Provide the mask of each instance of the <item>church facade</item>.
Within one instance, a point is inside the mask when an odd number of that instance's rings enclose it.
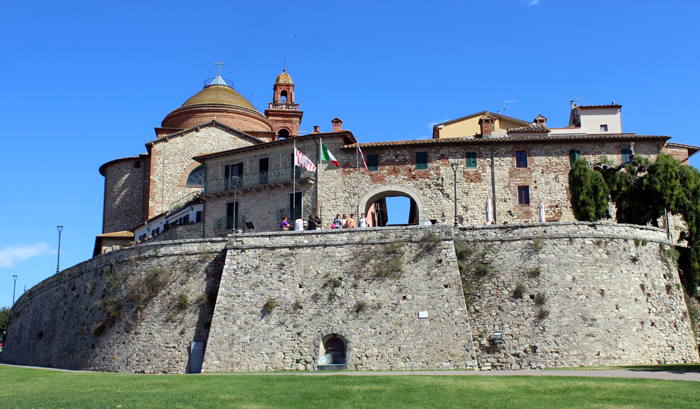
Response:
[[[561,128],[549,128],[542,114],[530,122],[486,110],[434,126],[432,139],[358,143],[351,131],[343,129],[341,119],[333,119],[331,132],[321,132],[317,125],[311,133],[300,135],[299,128],[304,115],[295,99],[294,82],[285,70],[274,80],[272,100],[263,114],[232,88],[231,82],[219,76],[205,83],[205,87],[164,118],[160,127],[155,128],[156,138],[145,145],[147,152],[133,157],[115,159],[99,167],[105,181],[103,230],[96,240],[95,255],[134,242],[155,239],[222,237],[235,231],[276,231],[283,216],[291,219],[320,215],[323,228],[329,229],[336,214],[367,214],[370,226],[387,225],[386,197],[399,196],[410,198],[409,224],[441,224],[469,226],[498,223],[574,221],[569,201],[568,172],[578,157],[594,162],[604,155],[616,163],[623,163],[636,154],[654,158],[660,151],[670,153],[682,161],[698,151],[698,147],[672,143],[669,136],[622,133],[621,104],[578,106],[572,102],[569,125]],[[295,148],[318,166],[314,172],[294,166]],[[339,166],[319,160],[324,144],[338,160]]]

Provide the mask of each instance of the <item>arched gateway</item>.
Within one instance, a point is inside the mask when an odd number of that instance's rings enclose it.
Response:
[[[386,215],[382,216],[382,212],[386,214],[386,205],[382,208],[382,203],[385,198],[398,196],[410,198],[411,202],[409,217],[409,224],[416,224],[420,225],[424,223],[423,206],[420,193],[414,189],[409,187],[398,185],[387,185],[375,188],[371,190],[362,197],[359,202],[359,211],[365,213],[369,219],[379,221],[378,226],[385,225]]]

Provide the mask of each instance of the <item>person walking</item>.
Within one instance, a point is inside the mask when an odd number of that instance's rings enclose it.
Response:
[[[287,222],[288,218],[285,216],[283,216],[280,225],[280,230],[283,231],[288,231],[290,230],[288,220]]]
[[[347,221],[347,227],[350,228],[355,228],[356,226],[354,218],[354,214],[350,214],[350,216],[348,220]]]
[[[299,215],[296,220],[295,222],[294,231],[303,231],[304,229],[304,223],[301,215]]]
[[[365,213],[362,213],[360,218],[359,221],[359,228],[364,228],[368,227],[368,221],[366,217],[365,218]]]

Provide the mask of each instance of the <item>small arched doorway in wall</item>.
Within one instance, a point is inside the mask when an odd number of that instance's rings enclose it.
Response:
[[[401,186],[387,186],[375,189],[363,197],[360,201],[360,212],[364,212],[368,220],[369,227],[381,227],[391,225],[417,225],[422,223],[422,216],[420,211],[422,205],[418,194],[411,189]]]
[[[346,369],[347,343],[344,337],[338,334],[328,334],[322,338],[319,354],[318,369],[321,370],[339,370]]]

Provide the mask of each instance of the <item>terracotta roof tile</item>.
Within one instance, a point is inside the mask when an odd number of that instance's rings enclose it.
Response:
[[[129,231],[120,231],[118,232],[104,233],[97,236],[99,238],[114,237],[118,237],[133,238],[135,234]]]
[[[550,130],[546,125],[542,124],[530,124],[530,125],[518,128],[507,129],[507,133],[548,133]]]
[[[452,138],[430,139],[395,141],[363,143],[359,144],[361,148],[419,145],[454,144],[479,144],[502,143],[514,143],[526,141],[533,142],[549,142],[575,140],[624,140],[647,139],[660,139],[669,140],[670,136],[654,135],[620,134],[572,134],[546,135],[543,134],[539,135],[515,135],[506,137],[488,138]],[[354,149],[357,144],[350,144],[342,146],[341,149]]]

